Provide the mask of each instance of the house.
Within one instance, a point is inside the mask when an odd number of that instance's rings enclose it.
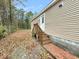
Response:
[[[70,51],[72,49],[73,52],[77,52],[74,54],[77,54],[78,56],[79,52],[78,53],[79,45],[79,0],[55,0],[52,2],[44,9],[36,16],[32,19],[32,27],[33,29],[33,24],[38,23],[38,24],[43,31],[49,35],[50,35],[50,36],[52,40],[53,41],[58,42],[60,44],[66,46]]]

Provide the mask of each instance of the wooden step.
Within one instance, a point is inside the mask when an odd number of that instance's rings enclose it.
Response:
[[[47,42],[43,42],[43,45],[51,43],[50,41],[45,41]]]
[[[47,44],[52,43],[51,40],[46,39],[48,40],[43,40],[43,45]]]
[[[75,56],[71,54],[67,51],[65,51],[57,46],[51,43],[51,41],[48,36],[48,35],[44,33],[41,29],[38,24],[34,24],[34,28],[36,31],[35,32],[39,37],[38,38],[40,39],[38,39],[40,43],[44,43],[42,44],[45,49],[46,49],[52,56],[57,57],[53,59],[79,59],[79,58],[78,58]]]

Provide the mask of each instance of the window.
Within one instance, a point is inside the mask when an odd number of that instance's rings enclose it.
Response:
[[[42,17],[42,23],[44,23],[44,17]]]

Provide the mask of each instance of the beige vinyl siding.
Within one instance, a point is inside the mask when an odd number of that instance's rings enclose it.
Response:
[[[55,5],[45,12],[45,15],[46,19],[45,17],[46,22],[45,29],[46,27],[45,31],[46,30],[45,32],[54,36],[60,37],[66,39],[72,39],[79,40],[79,0],[63,0],[61,1],[59,2]],[[59,8],[59,6],[62,2],[63,1],[63,7]]]

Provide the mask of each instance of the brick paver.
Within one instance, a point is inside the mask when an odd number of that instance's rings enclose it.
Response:
[[[46,49],[53,55],[58,59],[79,59],[79,58],[78,58],[75,56],[66,51],[65,51],[62,49],[58,47],[51,43],[44,45],[45,50]]]

